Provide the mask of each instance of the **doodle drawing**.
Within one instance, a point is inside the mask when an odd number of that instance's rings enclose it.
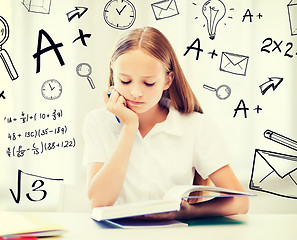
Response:
[[[269,80],[266,82],[260,85],[259,87],[261,91],[262,95],[263,95],[271,88],[272,88],[274,92],[275,90],[283,80],[283,78],[279,77],[269,77]]]
[[[28,176],[32,177],[36,179],[36,178],[38,179],[34,181],[32,185],[32,191],[27,193],[26,192],[26,197],[29,201],[34,202],[42,201],[43,200],[48,196],[48,192],[40,187],[44,187],[46,181],[63,181],[65,180],[60,178],[58,179],[50,178],[32,174],[31,173],[27,173],[19,169],[18,171],[17,178],[17,189],[14,191],[13,189],[9,189],[10,192],[15,202],[15,203],[19,204],[21,199],[22,178],[22,175]],[[37,192],[38,194],[39,192],[39,197],[38,195],[36,199],[36,196],[33,194]],[[31,194],[34,195],[32,198]]]
[[[105,5],[104,9],[103,14],[105,22],[111,27],[117,29],[121,30],[125,30],[129,28],[134,24],[136,17],[136,10],[134,6],[130,1],[126,0],[120,0],[122,1],[115,0],[111,0]]]
[[[264,133],[264,137],[275,142],[292,149],[297,151],[297,141],[294,140],[280,134],[272,131],[270,130],[266,130]]]
[[[1,91],[0,96],[0,98],[5,99],[7,98],[4,96],[4,91],[5,90]]]
[[[7,51],[1,47],[8,39],[9,37],[9,28],[8,24],[4,18],[0,16],[0,54],[0,58],[4,64],[5,67],[12,81],[18,78],[18,74]]]
[[[209,38],[212,40],[214,40],[216,35],[216,31],[218,23],[222,20],[226,13],[226,8],[223,2],[219,0],[207,0],[202,7],[202,12],[204,16],[206,19],[208,32],[209,34]]]
[[[83,7],[75,7],[75,9],[67,13],[66,15],[69,22],[75,17],[77,16],[79,18],[83,16],[84,14],[88,9],[89,8]]]
[[[159,20],[175,16],[179,14],[179,13],[176,2],[175,0],[164,0],[162,1],[156,2],[151,4],[152,9],[156,20]]]
[[[242,75],[245,76],[246,74],[248,64],[248,60],[249,58],[250,57],[232,53],[222,52],[221,59],[220,67],[220,71],[222,71],[238,75]]]
[[[93,81],[90,76],[92,72],[92,70],[91,66],[87,63],[81,63],[79,64],[78,64],[76,68],[76,73],[77,71],[78,76],[83,77],[87,77],[87,81],[88,80],[90,85],[92,89],[95,89],[95,85],[94,85]]]
[[[280,153],[256,149],[254,155],[254,160],[253,164],[252,173],[249,186],[250,189],[264,192],[284,197],[293,198],[297,199],[297,156],[294,156]]]
[[[54,100],[60,97],[62,93],[62,86],[60,82],[54,79],[52,79],[45,81],[42,85],[41,90],[42,96],[46,99],[50,100]]]
[[[23,0],[22,2],[26,9],[30,12],[36,13],[49,14],[50,12],[51,4],[51,0]]]
[[[222,100],[224,100],[228,98],[231,94],[231,89],[230,87],[226,85],[222,85],[217,88],[217,89],[204,84],[203,87],[204,88],[211,91],[216,92],[217,99],[218,98]]]
[[[290,155],[281,153],[257,149],[255,149],[252,171],[249,187],[250,189],[264,192],[284,197],[297,199],[297,156]],[[275,142],[292,149],[297,150],[297,141],[281,135],[277,133],[267,129],[264,133],[264,137]]]
[[[292,35],[297,35],[297,0],[291,0],[287,6],[288,8],[289,21],[290,25],[291,35],[294,36]]]

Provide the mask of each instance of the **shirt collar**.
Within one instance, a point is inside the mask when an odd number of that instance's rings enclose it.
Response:
[[[160,101],[160,105],[164,106],[164,107],[168,108],[169,111],[165,121],[162,122],[157,124],[156,125],[152,130],[155,128],[156,132],[160,132],[163,131],[167,133],[172,135],[181,136],[183,133],[183,127],[181,119],[181,113],[172,106],[171,101],[170,99],[166,98],[162,98]]]

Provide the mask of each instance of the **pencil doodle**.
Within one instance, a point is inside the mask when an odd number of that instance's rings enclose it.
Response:
[[[297,199],[297,156],[290,155],[281,153],[257,149],[255,149],[253,164],[252,169],[252,175],[251,173],[249,188],[253,190],[259,191],[283,197]],[[270,130],[266,130],[264,133],[264,137],[282,145],[292,149],[297,150],[297,141],[284,136]]]
[[[8,40],[9,36],[9,26],[6,20],[1,16],[0,17],[0,27],[1,31],[0,38],[0,58],[2,61],[12,81],[18,78],[18,74],[7,51],[6,50],[2,48],[3,44]]]
[[[45,185],[46,180],[47,181],[64,181],[64,179],[60,178],[53,178],[45,177],[29,173],[27,173],[19,169],[18,171],[17,178],[17,185],[16,194],[13,189],[9,189],[10,192],[15,202],[15,203],[19,204],[21,200],[22,176],[22,175],[29,176],[30,176],[38,180],[34,180],[32,184],[32,188],[31,192],[26,192],[26,197],[29,201],[34,202],[42,201],[43,200],[48,196],[48,192],[46,190],[42,189]]]
[[[43,1],[37,0],[23,0],[22,3],[28,11],[29,12],[37,13],[48,14],[50,13],[51,4],[51,0],[41,0]]]
[[[279,77],[269,77],[269,80],[266,82],[260,85],[259,87],[261,91],[261,94],[264,95],[268,90],[272,88],[274,92],[275,90],[280,84],[283,80],[283,78]]]
[[[90,76],[92,72],[92,66],[91,68],[90,64],[86,63],[81,63],[79,64],[78,64],[76,68],[76,73],[77,71],[78,76],[83,77],[87,77],[87,81],[88,80],[90,85],[92,89],[95,89],[95,86],[93,81]]]
[[[175,0],[162,0],[164,1],[159,1],[151,4],[152,9],[156,20],[159,20],[172,17],[178,15],[179,13],[176,2]]]
[[[81,18],[86,12],[89,9],[86,7],[75,7],[75,9],[67,13],[66,15],[69,22],[74,18],[77,16],[77,18]]]
[[[226,13],[226,8],[223,2],[219,0],[207,0],[202,7],[202,12],[206,20],[209,37],[212,40],[214,40],[216,35],[216,31],[218,23],[222,20]]]
[[[292,149],[296,151],[297,151],[297,141],[294,140],[280,134],[272,131],[270,130],[266,130],[264,133],[264,137],[275,142]]]

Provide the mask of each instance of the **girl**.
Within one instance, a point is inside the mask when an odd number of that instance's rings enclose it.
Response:
[[[174,185],[192,185],[196,171],[204,179],[210,179],[215,186],[244,191],[229,165],[228,156],[224,144],[210,120],[204,115],[202,110],[183,73],[171,44],[161,32],[151,27],[146,27],[130,31],[120,39],[111,58],[109,84],[111,93],[109,98],[107,90],[103,94],[107,109],[97,109],[92,111],[87,115],[83,129],[86,144],[84,159],[87,164],[87,191],[92,207],[109,206],[115,204],[154,199],[161,199],[166,191]],[[184,200],[180,211],[146,216],[150,218],[171,219],[192,218],[202,216],[213,216],[246,213],[248,209],[248,200],[246,196],[230,198],[219,198],[191,205]]]

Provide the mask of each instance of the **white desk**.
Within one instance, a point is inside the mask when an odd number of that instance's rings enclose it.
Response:
[[[200,239],[205,240],[209,239],[214,240],[218,239],[255,240],[261,239],[278,240],[297,240],[297,214],[251,214],[247,215],[247,222],[243,224],[225,225],[204,225],[188,227],[149,229],[104,229],[93,220],[90,217],[90,213],[60,213],[29,213],[32,214],[37,215],[63,226],[70,231],[60,237],[50,238],[45,239],[72,239],[70,240],[79,239],[88,240],[92,239],[109,240],[117,239],[126,240],[147,240],[164,239],[168,240],[177,239],[185,239],[189,240]]]

